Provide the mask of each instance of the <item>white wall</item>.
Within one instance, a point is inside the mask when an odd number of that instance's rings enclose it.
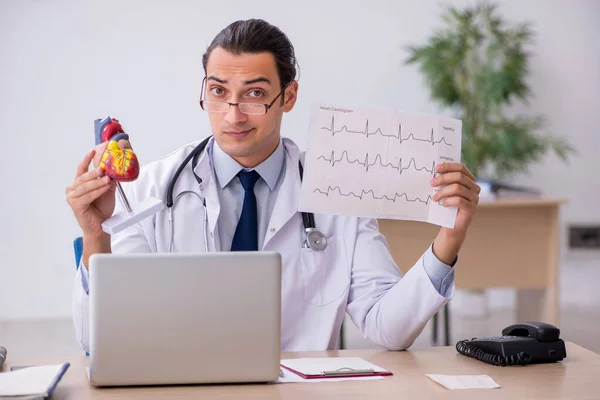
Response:
[[[233,20],[259,16],[281,27],[295,44],[301,67],[300,96],[296,109],[284,119],[283,133],[305,147],[310,102],[318,101],[349,105],[384,106],[418,112],[436,112],[415,68],[402,67],[403,45],[421,42],[438,23],[439,5],[437,1],[305,1],[293,3],[277,1],[202,2],[196,1],[38,1],[0,0],[0,131],[3,154],[0,161],[3,176],[0,215],[0,319],[69,316],[74,265],[71,242],[80,232],[65,200],[64,190],[73,178],[76,165],[93,143],[93,119],[109,115],[121,119],[142,162],[148,161],[209,133],[207,119],[196,103],[202,75],[201,55],[215,34]],[[580,153],[567,169],[550,158],[519,181],[539,186],[548,194],[568,197],[564,221],[600,221],[597,204],[600,193],[597,158],[600,148],[600,1],[547,1],[503,1],[501,10],[510,19],[535,21],[539,35],[532,67],[532,85],[537,98],[532,105],[534,110],[547,113],[554,133],[568,136]]]

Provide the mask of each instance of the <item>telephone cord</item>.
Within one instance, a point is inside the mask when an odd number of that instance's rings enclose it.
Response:
[[[498,366],[525,365],[529,364],[531,360],[531,356],[525,352],[521,352],[507,356],[491,353],[472,344],[470,344],[468,340],[457,341],[456,348],[459,353],[469,357],[471,357],[487,363]]]

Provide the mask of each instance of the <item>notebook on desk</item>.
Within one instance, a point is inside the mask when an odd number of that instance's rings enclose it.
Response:
[[[326,357],[324,358],[302,358],[282,360],[280,365],[285,369],[298,375],[305,379],[320,379],[329,378],[352,377],[385,376],[393,375],[387,370],[358,357]]]
[[[4,397],[29,396],[34,396],[37,398],[45,398],[49,397],[69,367],[70,363],[63,363],[65,364],[38,366],[34,366],[25,368],[10,372],[0,373],[0,400]]]

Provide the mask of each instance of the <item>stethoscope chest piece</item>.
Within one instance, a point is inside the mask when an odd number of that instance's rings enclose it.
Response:
[[[315,251],[323,251],[327,246],[327,239],[323,233],[314,228],[306,228],[305,230],[307,235],[304,248],[305,246]]]

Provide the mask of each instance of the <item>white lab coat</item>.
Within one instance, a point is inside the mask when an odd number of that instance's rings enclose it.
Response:
[[[280,252],[282,259],[282,310],[281,343],[282,351],[326,350],[336,348],[342,323],[347,312],[364,336],[380,346],[392,350],[399,350],[408,348],[420,333],[428,320],[454,296],[454,283],[441,295],[434,287],[423,266],[423,257],[402,277],[390,254],[385,237],[379,232],[376,219],[319,214],[315,214],[315,225],[328,239],[328,247],[319,253],[301,246],[305,238],[301,215],[298,211],[301,183],[297,167],[301,153],[290,139],[283,139],[286,159],[285,178],[281,185],[264,241],[263,250]],[[151,196],[164,200],[167,186],[178,166],[199,142],[194,142],[144,167],[138,179],[126,186],[129,201],[135,203]],[[112,237],[112,252],[167,252],[169,245],[168,213],[164,210],[138,225]],[[176,203],[174,209],[174,252],[205,252],[203,224],[204,212],[200,199],[192,194],[185,194]],[[209,250],[220,250],[216,229],[220,208],[216,184],[206,152],[202,152],[195,170],[204,183],[199,185],[188,166],[184,169],[174,188],[174,195],[190,189],[206,199],[208,212]],[[88,296],[82,288],[80,268],[75,279],[73,298],[73,314],[76,336],[84,350],[88,350]],[[122,211],[118,205],[116,212]]]

